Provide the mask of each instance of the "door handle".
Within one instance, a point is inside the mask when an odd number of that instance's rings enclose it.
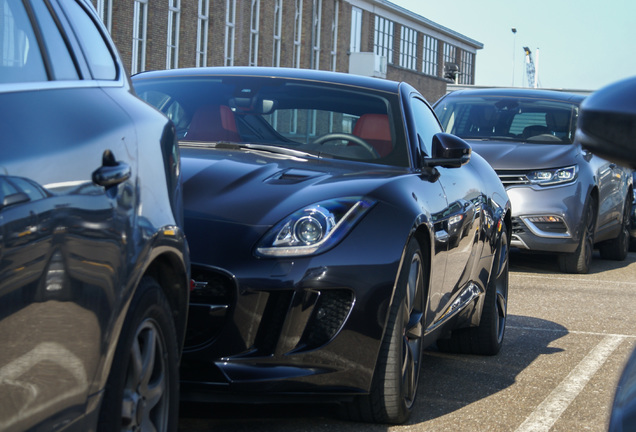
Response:
[[[131,175],[131,169],[129,165],[124,162],[120,162],[116,161],[114,155],[110,150],[106,150],[103,155],[102,160],[102,166],[92,173],[92,181],[98,185],[108,188],[121,183],[129,179]]]

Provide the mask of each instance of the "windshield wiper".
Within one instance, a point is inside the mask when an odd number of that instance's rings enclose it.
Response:
[[[179,143],[185,146],[207,148],[212,148],[224,150],[254,150],[263,151],[276,154],[280,154],[297,157],[317,157],[317,155],[307,152],[279,146],[258,144],[246,143],[239,143],[226,141],[210,142],[192,142],[188,141]]]

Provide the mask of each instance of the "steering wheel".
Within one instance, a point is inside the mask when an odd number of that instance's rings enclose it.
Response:
[[[339,140],[344,140],[349,141],[358,145],[362,147],[366,150],[375,158],[380,158],[380,156],[376,149],[373,147],[363,139],[357,136],[351,134],[345,133],[329,133],[324,135],[323,135],[314,140],[313,144],[321,145],[328,141]]]

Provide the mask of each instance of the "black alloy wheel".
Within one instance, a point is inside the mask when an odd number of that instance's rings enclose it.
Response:
[[[399,278],[395,298],[391,307],[387,326],[375,370],[370,395],[359,398],[349,406],[348,417],[353,420],[378,423],[397,424],[405,423],[410,416],[417,393],[423,348],[423,322],[425,306],[425,286],[428,282],[427,262],[416,239],[411,239],[408,245]]]
[[[581,274],[588,274],[591,266],[594,244],[594,236],[596,224],[596,199],[590,196],[590,202],[585,209],[584,218],[582,222],[584,227],[579,244],[575,252],[571,253],[559,254],[559,267],[562,272],[566,273]]]
[[[601,258],[607,260],[611,260],[622,261],[626,259],[629,252],[630,244],[630,215],[632,207],[632,193],[630,192],[624,204],[621,226],[620,231],[617,237],[599,244],[599,250]]]
[[[450,338],[437,340],[438,347],[442,352],[483,355],[496,355],[500,350],[503,343],[507,318],[507,307],[509,280],[509,243],[506,225],[502,224],[498,248],[494,258],[489,282],[487,287],[479,325],[475,327],[457,329],[452,332]]]
[[[124,325],[107,384],[100,417],[99,430],[106,431],[133,431],[172,432],[177,430],[178,422],[178,347],[175,330],[167,300],[159,285],[153,278],[143,278]]]

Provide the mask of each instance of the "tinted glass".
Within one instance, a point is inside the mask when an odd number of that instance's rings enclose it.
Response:
[[[451,97],[444,98],[435,109],[446,131],[466,139],[483,139],[507,141],[519,141],[540,143],[569,144],[573,142],[578,112],[578,106],[572,103],[543,99],[508,97]]]
[[[412,98],[411,101],[414,118],[420,142],[423,147],[422,149],[427,156],[432,156],[432,142],[433,136],[441,131],[440,126],[433,112],[425,102],[418,98]]]
[[[11,83],[41,81],[46,81],[48,77],[42,60],[41,53],[30,22],[21,1],[12,0],[0,0],[0,83]]]
[[[154,80],[139,79],[135,83],[137,94],[166,114],[175,123],[181,141],[208,143],[247,143],[297,150],[321,156],[408,167],[408,155],[397,95],[362,88],[291,79],[242,77]]]
[[[78,74],[75,65],[64,40],[61,35],[58,27],[52,17],[49,10],[43,0],[33,0],[32,4],[44,38],[44,42],[49,53],[55,79],[60,80],[69,80],[78,79]]]
[[[93,79],[104,80],[113,80],[117,78],[117,68],[111,52],[102,35],[89,15],[79,4],[74,1],[65,2],[69,18],[82,45],[83,51],[93,75]]]

